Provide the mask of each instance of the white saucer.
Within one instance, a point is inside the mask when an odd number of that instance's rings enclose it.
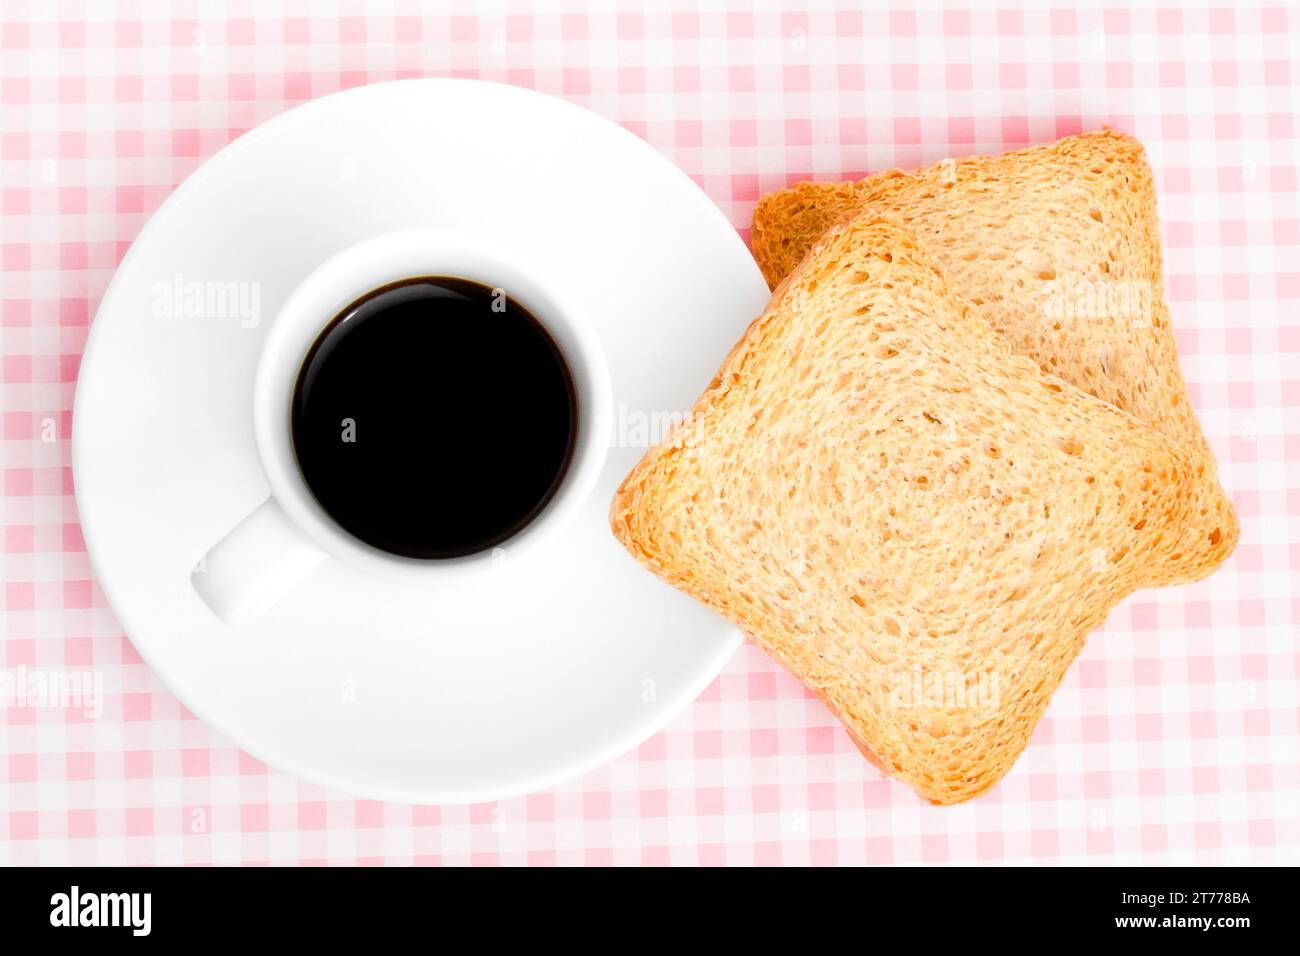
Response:
[[[262,125],[218,153],[175,192],[138,237],[104,297],[82,362],[74,415],[74,472],[81,522],[103,589],[140,654],[194,713],[263,761],[316,782],[376,798],[417,802],[481,802],[539,789],[604,763],[653,734],[712,680],[741,640],[733,627],[644,572],[611,538],[605,516],[614,487],[642,453],[644,415],[687,410],[769,294],[752,259],[725,217],[685,175],[631,133],[575,105],[517,88],[471,81],[427,79],[378,84],[315,100]],[[261,340],[284,298],[313,267],[338,250],[383,231],[427,225],[451,226],[505,239],[547,268],[587,307],[609,361],[620,437],[582,514],[540,559],[490,574],[473,585],[435,591],[389,583],[332,560],[255,623],[235,630],[220,624],[191,588],[193,562],[268,495],[252,436],[251,381]],[[160,285],[179,282],[257,282],[261,322],[219,317],[158,318],[153,307]]]

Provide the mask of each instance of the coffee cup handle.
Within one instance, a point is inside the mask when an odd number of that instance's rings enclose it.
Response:
[[[246,624],[267,611],[327,558],[288,517],[273,497],[269,497],[212,547],[191,572],[191,581],[196,592],[221,621],[232,626]]]

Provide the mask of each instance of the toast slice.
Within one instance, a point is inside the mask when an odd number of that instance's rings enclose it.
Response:
[[[1030,357],[1043,369],[1139,418],[1171,439],[1193,462],[1201,482],[1192,513],[1162,583],[1183,583],[1207,576],[1232,554],[1240,529],[1230,501],[1218,483],[1216,463],[1198,422],[1183,380],[1163,289],[1161,250],[1152,172],[1139,141],[1118,132],[1100,131],[998,156],[945,161],[913,173],[890,171],[853,183],[806,183],[763,197],[753,214],[752,249],[772,287],[794,268],[825,229],[845,215],[866,207],[901,220],[944,271],[950,286],[1021,355]]]
[[[637,560],[657,575],[723,614],[816,692],[840,718],[865,755],[936,804],[958,803],[984,792],[1008,772],[1089,632],[1179,546],[1174,531],[1186,523],[1196,481],[1194,469],[1162,434],[1019,357],[956,295],[907,231],[868,212],[833,227],[784,283],[727,358],[689,416],[624,479],[611,505],[611,529]]]

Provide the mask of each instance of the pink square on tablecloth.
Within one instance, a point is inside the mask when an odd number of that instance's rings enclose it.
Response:
[[[782,848],[781,843],[770,841],[760,841],[755,843],[753,848],[755,865],[761,867],[774,867],[779,866],[783,863]]]
[[[267,831],[269,825],[269,807],[264,804],[244,804],[239,807],[239,828],[242,833]]]
[[[354,808],[354,816],[355,826],[360,829],[370,829],[379,828],[384,825],[384,804],[378,801],[368,800],[355,801]]]
[[[1050,16],[1051,31],[1054,35],[1063,36],[1071,36],[1078,33],[1078,25],[1077,16],[1074,10],[1064,9],[1052,9]]]
[[[1055,63],[1053,67],[1053,84],[1059,88],[1077,88],[1080,84],[1079,64],[1075,63]]]
[[[996,832],[981,832],[976,835],[976,855],[979,860],[994,860],[1003,858],[1005,850],[1003,834]]]
[[[833,783],[814,783],[808,787],[808,800],[807,804],[809,811],[815,812],[822,811],[834,811],[837,807],[837,786]]]
[[[1246,712],[1244,720],[1244,731],[1246,736],[1253,737],[1265,737],[1269,735],[1272,729],[1272,723],[1267,710],[1255,709]]]
[[[618,88],[620,92],[629,94],[645,92],[645,74],[644,69],[623,67],[618,70]]]
[[[209,775],[211,770],[211,751],[205,748],[191,748],[181,751],[181,772],[183,776],[191,777]]]
[[[150,694],[140,693],[126,693],[122,697],[123,717],[129,721],[146,721],[151,719],[152,713],[152,702]]]
[[[31,194],[29,189],[21,187],[6,187],[0,193],[0,211],[7,215],[27,214],[31,207],[30,200]]]
[[[839,142],[844,145],[866,145],[868,137],[868,129],[866,117],[844,117],[839,121]]]
[[[666,791],[661,789],[648,789],[642,791],[640,795],[640,811],[642,816],[649,818],[659,818],[667,816],[668,808],[668,795]]]
[[[63,603],[65,608],[90,608],[92,599],[92,582],[88,580],[64,581],[63,590]]]
[[[1168,848],[1168,830],[1163,824],[1145,824],[1140,829],[1142,850],[1149,853],[1165,852]]]
[[[1202,822],[1195,825],[1195,845],[1197,849],[1219,849],[1222,845],[1222,831],[1220,825],[1216,822]]]
[[[1159,659],[1142,657],[1133,660],[1133,672],[1135,685],[1151,685],[1159,683],[1161,676],[1161,663]]]
[[[1027,117],[1004,117],[1002,121],[1002,138],[1004,143],[1010,146],[1024,144],[1029,141],[1029,125]]]
[[[1238,623],[1244,627],[1256,627],[1263,626],[1266,622],[1266,606],[1263,601],[1256,599],[1239,599],[1237,603],[1237,611]]]
[[[1090,829],[1087,834],[1086,844],[1087,852],[1091,855],[1105,856],[1114,852],[1114,833],[1110,830],[1095,831]]]
[[[915,36],[917,32],[917,18],[914,12],[903,10],[892,10],[889,16],[889,35],[897,38]]]
[[[1002,87],[1010,89],[1024,89],[1027,84],[1027,70],[1024,64],[1011,62],[1005,62],[1000,65],[999,70],[1000,83]]]
[[[943,12],[943,31],[946,36],[968,36],[971,31],[970,11],[950,9]]]
[[[894,136],[897,143],[902,144],[917,144],[921,142],[921,125],[919,119],[903,117],[894,120]]]
[[[1219,792],[1220,786],[1218,768],[1211,766],[1194,767],[1192,774],[1192,792],[1199,794],[1206,794]]]
[[[745,66],[733,66],[728,71],[728,88],[733,92],[752,92],[756,91],[757,73],[756,68]]]
[[[1209,684],[1213,682],[1215,676],[1214,659],[1206,656],[1196,656],[1188,658],[1187,665],[1187,675],[1189,683]]]
[[[1088,743],[1099,743],[1111,739],[1108,718],[1102,715],[1091,715],[1083,718],[1081,722],[1082,726],[1082,739]]]
[[[583,794],[583,814],[585,819],[604,820],[612,818],[613,812],[613,803],[611,794],[603,792]]]
[[[68,666],[87,666],[93,664],[93,655],[91,639],[87,638],[70,637],[65,642],[64,664]]]
[[[891,69],[891,82],[894,89],[899,90],[915,90],[919,84],[919,68],[914,64],[902,64],[894,64]]]
[[[1053,857],[1059,854],[1059,834],[1053,830],[1037,829],[1031,834],[1031,851],[1035,857]]]
[[[1277,839],[1276,825],[1275,821],[1268,819],[1255,819],[1249,821],[1248,826],[1249,835],[1248,839],[1251,846],[1264,847],[1276,845]]]
[[[950,90],[968,90],[972,88],[973,80],[973,72],[970,64],[961,63],[959,64],[951,64],[947,67],[945,77],[945,85]]]
[[[1209,9],[1209,28],[1211,33],[1218,34],[1224,34],[1233,32],[1235,28],[1235,20],[1233,11],[1229,8],[1219,8]]]
[[[34,550],[34,527],[30,525],[9,525],[4,530],[4,553],[9,554],[28,554]],[[7,434],[5,440],[11,440]]]
[[[95,754],[88,752],[83,751],[68,753],[65,760],[65,772],[68,779],[75,780],[81,780],[94,779],[96,770]]]
[[[0,249],[0,267],[7,271],[25,271],[31,268],[31,247],[24,245],[19,245],[15,243],[5,243]]]
[[[941,834],[933,834],[923,838],[921,852],[921,860],[928,863],[947,861],[949,852],[947,835]]]
[[[692,751],[697,758],[717,758],[723,755],[723,743],[721,733],[716,731],[697,731],[692,737]]]
[[[30,441],[36,434],[34,416],[29,412],[2,412],[0,416],[0,422],[2,426],[0,430],[0,437],[7,441]]]
[[[754,813],[772,813],[779,812],[781,808],[779,787],[770,785],[753,785],[751,789],[751,800]]]
[[[624,12],[616,16],[617,36],[623,39],[640,39],[644,37],[644,17],[639,13]],[[728,21],[729,27],[733,21],[729,13]]]
[[[132,837],[149,836],[154,834],[154,812],[152,808],[146,807],[131,807],[126,810],[125,819],[125,832],[127,836]]]
[[[80,809],[68,810],[67,823],[67,832],[69,837],[75,839],[83,839],[92,838],[97,835],[97,818],[94,810]]]
[[[1281,34],[1287,32],[1288,28],[1287,10],[1285,6],[1267,6],[1261,12],[1261,32],[1266,35],[1273,34]]]
[[[770,728],[757,728],[749,732],[750,747],[754,754],[760,756],[771,756],[777,753],[779,748],[779,737],[776,731]]]
[[[35,606],[35,585],[31,582],[15,582],[11,581],[5,583],[5,591],[6,597],[5,606],[8,611],[25,611],[32,610]]]
[[[719,787],[696,789],[695,812],[702,816],[720,816],[726,814],[726,794],[724,789]]]
[[[1162,716],[1158,714],[1138,714],[1136,721],[1136,739],[1140,741],[1157,741],[1163,739],[1165,735]]]
[[[311,38],[312,29],[310,20],[302,17],[288,17],[281,23],[281,33],[284,43],[291,45],[300,45],[308,43]]]
[[[38,779],[38,763],[36,754],[9,754],[7,761],[7,781],[14,783],[32,783]]]
[[[426,805],[419,805],[412,808],[412,825],[416,827],[435,827],[441,824],[442,820],[441,810],[438,806]],[[528,819],[533,820],[538,819],[530,813]],[[532,798],[529,798],[529,805],[532,806]]]
[[[1220,225],[1220,241],[1223,246],[1243,246],[1247,244],[1247,229],[1245,220],[1225,220]]]
[[[129,779],[138,779],[150,777],[153,772],[153,756],[150,751],[136,750],[123,753],[123,775]]]
[[[1078,665],[1080,686],[1087,688],[1102,687],[1106,685],[1106,663],[1102,661],[1083,661]]]
[[[1184,606],[1183,618],[1186,627],[1200,629],[1211,627],[1213,623],[1211,605],[1204,601],[1189,601]]]
[[[1154,798],[1165,794],[1165,780],[1163,771],[1143,768],[1138,770],[1138,792],[1141,797],[1148,798]]]
[[[1218,723],[1214,713],[1206,711],[1198,711],[1190,714],[1190,729],[1192,738],[1210,738],[1216,736]]]
[[[9,840],[35,840],[40,834],[40,819],[34,810],[14,810],[9,816]]]
[[[1111,62],[1106,64],[1106,81],[1108,86],[1114,88],[1130,88],[1133,84],[1133,71],[1132,64],[1124,62]]]
[[[228,21],[225,33],[226,42],[232,46],[251,45],[255,38],[255,22],[250,19],[237,19]]]
[[[702,866],[727,866],[727,847],[719,843],[704,843],[699,846],[697,853],[697,865]]]
[[[785,142],[787,146],[806,146],[811,144],[812,138],[811,124],[807,120],[799,119],[788,119],[785,124]]]
[[[1085,796],[1090,799],[1099,799],[1109,797],[1112,791],[1112,777],[1108,771],[1089,771],[1084,774],[1083,779]]]
[[[0,25],[0,49],[18,50],[27,48],[29,41],[29,32],[28,24],[19,22],[11,22]]]
[[[363,17],[341,17],[338,22],[338,38],[341,43],[350,44],[364,44],[367,39],[367,31],[366,22]]]
[[[1238,73],[1237,64],[1232,61],[1215,61],[1211,66],[1211,78],[1216,87],[1234,86],[1238,81]]]
[[[805,734],[805,749],[808,754],[829,754],[834,752],[838,730],[835,727],[813,727],[808,729]]]
[[[1294,167],[1282,166],[1277,166],[1270,169],[1268,180],[1270,189],[1276,192],[1295,191],[1297,182],[1297,172]]]

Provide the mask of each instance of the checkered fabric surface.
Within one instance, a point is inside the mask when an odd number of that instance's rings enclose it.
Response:
[[[0,39],[0,373],[3,599],[0,669],[94,670],[105,677],[104,714],[16,705],[0,709],[0,863],[314,863],[760,864],[1009,862],[1030,863],[1300,863],[1300,588],[1300,207],[1297,192],[1296,83],[1300,76],[1300,11],[1278,6],[1167,8],[864,9],[860,2],[801,9],[649,5],[600,12],[486,2],[274,5],[125,2],[112,6],[61,1],[5,4]],[[488,78],[536,88],[587,106],[635,131],[689,172],[743,234],[760,193],[812,176],[830,179],[1041,142],[1108,123],[1144,139],[1157,174],[1171,303],[1186,377],[1244,527],[1235,557],[1208,582],[1134,595],[1091,639],[1011,775],[988,796],[958,808],[931,808],[869,767],[822,705],[755,649],[744,648],[699,700],[635,752],[558,789],[496,804],[445,808],[372,803],[313,786],[259,763],[197,721],[142,664],[97,587],[78,525],[70,471],[70,408],[87,329],[116,265],[153,210],[213,152],[251,127],[305,100],[375,80],[439,75]]]

